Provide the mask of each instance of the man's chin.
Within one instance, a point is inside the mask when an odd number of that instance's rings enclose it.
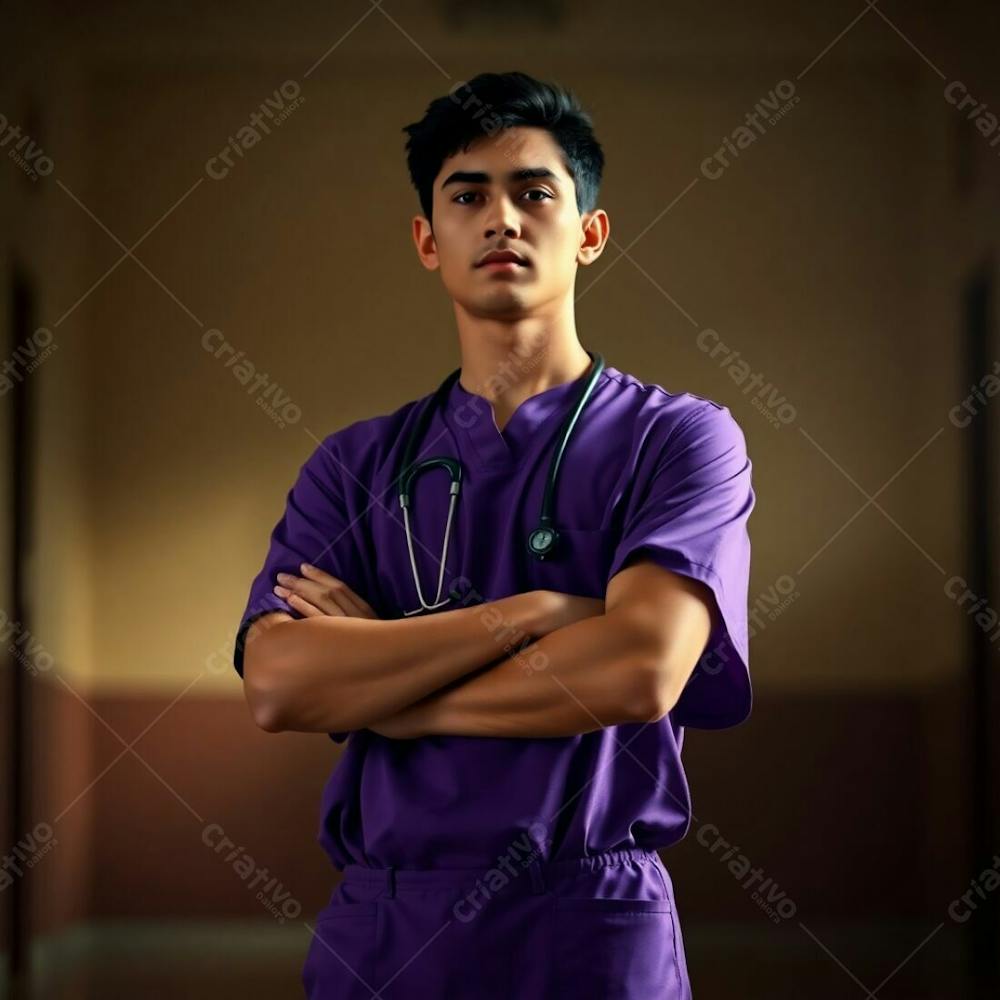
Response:
[[[498,319],[505,319],[520,318],[530,314],[534,305],[534,296],[527,295],[517,289],[496,289],[492,295],[481,297],[478,303],[481,313],[485,315],[490,315]]]

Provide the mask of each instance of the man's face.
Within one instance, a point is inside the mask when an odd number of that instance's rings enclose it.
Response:
[[[577,209],[575,183],[564,167],[561,149],[547,130],[520,126],[483,137],[445,161],[433,184],[433,233],[422,215],[414,219],[414,235],[423,264],[431,269],[440,266],[445,287],[454,300],[472,314],[500,318],[525,316],[572,293],[578,262],[588,263],[593,256],[585,232],[585,222],[593,213],[582,219]],[[520,256],[522,263],[481,263],[488,252],[507,249]],[[535,176],[516,176],[518,171],[533,171]]]

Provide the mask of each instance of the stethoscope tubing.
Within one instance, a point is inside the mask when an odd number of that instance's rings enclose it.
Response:
[[[413,455],[418,441],[423,439],[435,408],[442,405],[453,384],[461,376],[461,367],[448,374],[425,406],[407,440],[397,469],[398,497],[404,520],[404,531],[412,574],[420,607],[402,614],[407,617],[436,609],[451,602],[451,596],[441,599],[453,517],[461,487],[462,467],[459,459],[447,456],[437,456],[413,462]],[[409,512],[417,478],[423,473],[437,467],[443,467],[449,472],[449,504],[441,556],[437,590],[433,603],[428,604],[423,594],[415,558]],[[529,535],[528,548],[538,559],[550,558],[559,538],[554,523],[554,509],[557,482],[563,456],[578,420],[605,366],[604,359],[599,353],[587,351],[592,360],[591,370],[572,410],[563,423],[559,436],[559,442],[552,456],[542,500],[538,527]]]

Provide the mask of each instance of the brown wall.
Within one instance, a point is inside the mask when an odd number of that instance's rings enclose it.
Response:
[[[93,703],[102,723],[76,699],[52,687],[40,707],[39,717],[55,721],[60,738],[46,764],[64,777],[37,803],[40,815],[56,815],[73,791],[99,775],[96,785],[56,822],[58,845],[38,866],[39,882],[61,891],[45,895],[45,925],[79,918],[264,916],[254,894],[211,846],[219,843],[217,827],[283,883],[308,913],[321,907],[337,878],[316,841],[319,793],[340,752],[324,735],[261,733],[237,700],[189,696],[175,703],[143,696],[101,698]],[[748,724],[720,734],[688,730],[684,752],[695,814],[687,839],[662,854],[675,880],[679,903],[689,920],[753,921],[754,903],[706,843],[721,835],[786,890],[804,920],[934,917],[964,886],[961,865],[962,825],[957,816],[930,816],[925,759],[937,730],[956,731],[961,717],[954,691],[941,687],[930,701],[911,697],[763,693]],[[952,740],[929,766],[953,775],[959,765]],[[65,767],[79,745],[93,748],[87,766]],[[159,717],[129,753],[108,726],[129,744]],[[93,846],[84,858],[79,849],[89,834]],[[78,875],[89,868],[92,877],[84,883]]]

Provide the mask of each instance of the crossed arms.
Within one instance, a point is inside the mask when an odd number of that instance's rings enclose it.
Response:
[[[284,612],[271,612],[255,621],[247,634],[244,658],[244,692],[254,720],[265,731],[333,732],[367,728],[391,738],[445,735],[539,738],[568,736],[627,722],[649,722],[663,717],[674,706],[707,643],[717,611],[708,586],[643,559],[623,569],[609,581],[604,601],[538,589],[483,604],[403,619],[380,620],[368,604],[340,580],[304,563],[301,577],[281,577],[276,591],[306,617],[296,620]]]

